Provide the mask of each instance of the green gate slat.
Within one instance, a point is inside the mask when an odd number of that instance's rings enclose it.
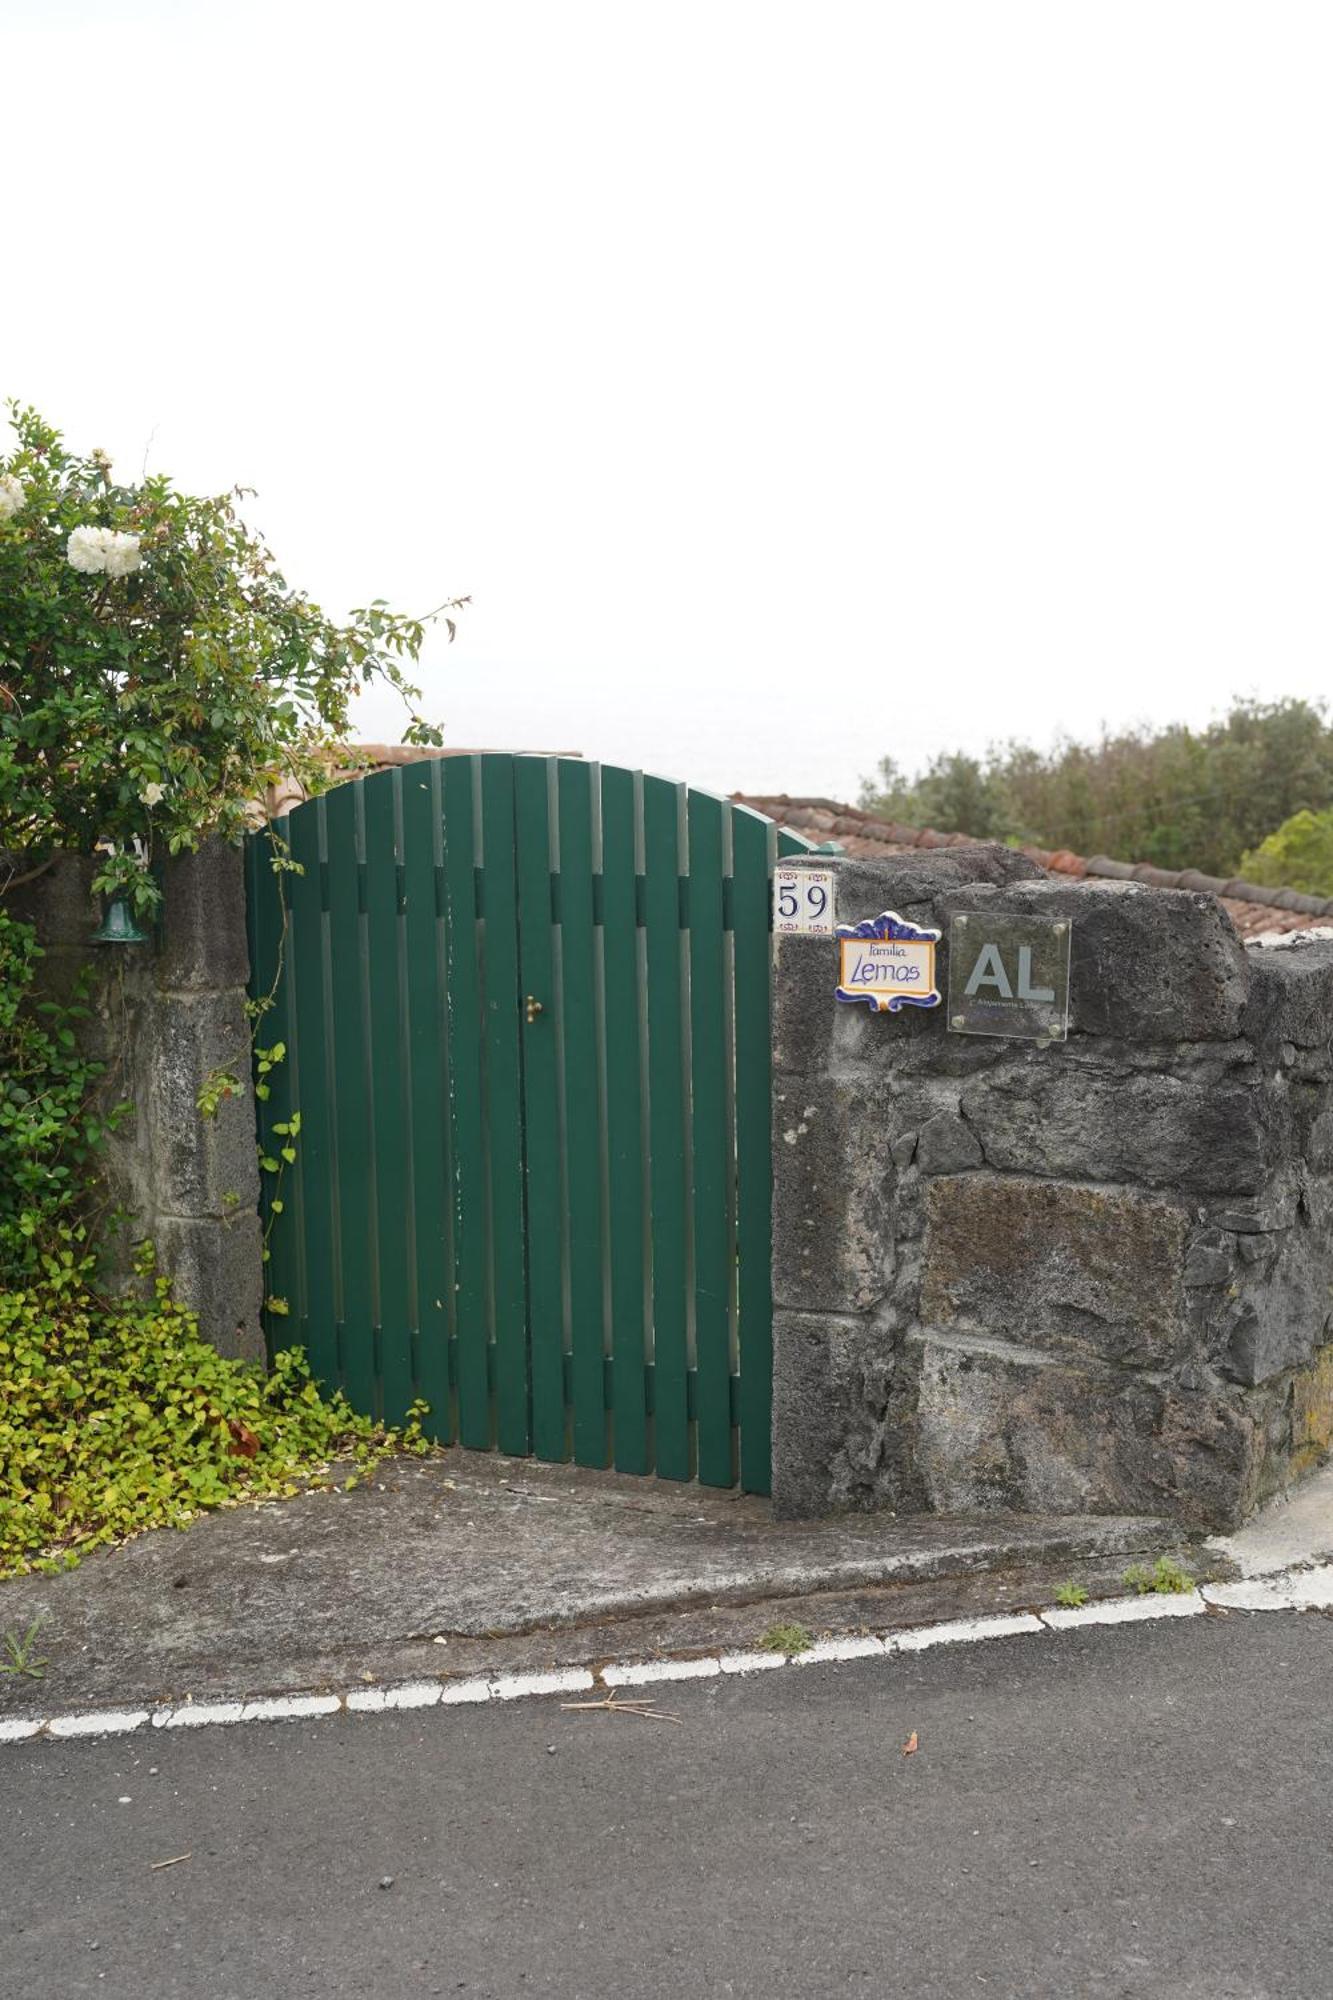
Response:
[[[443,913],[437,906],[436,869],[443,869],[442,799],[439,762],[431,760],[408,767],[403,772],[402,807],[408,1032],[405,1056],[412,1097],[412,1178],[413,1302],[416,1329],[419,1392],[431,1409],[424,1426],[430,1435],[448,1443],[457,1435],[449,1385],[449,1340],[455,1324],[449,1138],[450,1130]]]
[[[473,757],[446,758],[443,772],[445,897],[447,917],[446,967],[452,1094],[453,1202],[457,1315],[457,1384],[460,1442],[473,1448],[488,1449],[493,1441],[486,1364],[488,1331],[487,1264],[487,1199],[483,1080],[484,1035],[481,1015],[476,908]]]
[[[663,779],[644,776],[644,919],[646,932],[649,1128],[655,1466],[661,1476],[685,1481],[692,1474],[688,1398],[688,1348],[685,1107],[680,909],[680,788]]]
[[[742,808],[732,807],[737,1215],[740,1483],[745,1491],[766,1495],[770,1490],[770,1420],[772,1383],[770,941],[771,822]]]
[[[336,1286],[338,1193],[334,1131],[335,1074],[332,1030],[325,990],[329,958],[326,920],[322,905],[320,847],[325,808],[322,800],[296,810],[290,817],[291,857],[303,870],[283,875],[289,914],[287,958],[294,987],[294,1037],[298,1053],[300,1131],[296,1140],[301,1191],[300,1226],[304,1241],[306,1339],[311,1371],[320,1382],[341,1387]],[[285,1212],[274,1232],[275,1240],[286,1221]]]
[[[559,1021],[564,1059],[563,1124],[568,1231],[568,1262],[573,1393],[573,1455],[578,1464],[601,1466],[607,1462],[606,1416],[602,1392],[604,1342],[601,1189],[602,1094],[599,1088],[594,940],[591,767],[574,761],[559,763],[557,777],[561,975]]]
[[[555,1461],[569,1456],[564,1379],[563,1185],[559,1120],[559,1050],[560,1010],[556,988],[552,899],[550,816],[551,759],[521,756],[515,760],[515,808],[522,992],[537,1001],[542,1011],[523,1027],[523,1068],[532,1445],[537,1457]]]
[[[362,787],[365,840],[365,889],[372,1112],[370,1135],[375,1193],[375,1282],[378,1363],[384,1420],[394,1425],[404,1422],[416,1392],[409,1303],[410,1263],[408,1230],[411,1145],[411,1084],[402,1058],[405,1009],[400,968],[401,920],[399,912],[397,823],[401,775],[396,769],[370,776]]]
[[[341,1350],[347,1394],[357,1408],[371,1413],[377,1408],[378,1390],[373,1329],[373,1191],[371,1149],[370,1060],[366,1015],[366,926],[360,908],[361,813],[362,788],[356,784],[335,787],[325,798],[330,957],[330,999],[334,1049],[335,1107],[339,1176],[339,1257],[341,1288]]]
[[[490,1192],[491,1285],[497,1370],[495,1409],[500,1450],[522,1456],[529,1448],[527,1311],[523,1203],[523,1140],[513,758],[507,755],[479,758],[482,828],[483,1001],[485,1028],[486,1121]]]
[[[698,1376],[697,1462],[700,1482],[729,1487],[736,1479],[729,1409],[731,1264],[728,1219],[730,1135],[727,1111],[727,1054],[724,1003],[723,906],[723,803],[707,794],[693,791],[688,794],[691,1144],[696,1369]]]
[[[641,1005],[636,914],[635,780],[630,771],[604,766],[601,775],[603,878],[603,955],[606,1080],[611,1333],[614,1464],[625,1473],[647,1473],[649,1466],[645,1389],[644,1136],[641,1091]]]

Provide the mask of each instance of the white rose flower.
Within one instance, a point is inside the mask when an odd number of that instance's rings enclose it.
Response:
[[[21,482],[14,474],[0,475],[0,522],[13,517],[25,505],[25,490]]]
[[[137,535],[121,532],[112,532],[106,545],[105,560],[105,572],[112,577],[122,577],[137,569],[141,564],[140,541]]]
[[[140,794],[142,802],[151,808],[160,803],[165,794],[165,788],[161,783],[154,781],[143,787]]]
[[[67,559],[70,565],[80,572],[95,573],[103,571],[106,566],[105,542],[110,530],[81,526],[72,530],[67,543]]]
[[[139,567],[141,562],[139,536],[102,527],[81,526],[71,532],[67,545],[67,561],[77,570],[92,573],[104,572],[112,577],[123,577]]]

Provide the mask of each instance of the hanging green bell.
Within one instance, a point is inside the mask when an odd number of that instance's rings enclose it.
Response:
[[[118,892],[107,901],[101,925],[93,934],[91,941],[100,944],[132,945],[150,942],[150,934],[139,928],[132,914],[127,896]]]

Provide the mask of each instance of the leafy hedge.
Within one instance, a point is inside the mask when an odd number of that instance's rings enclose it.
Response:
[[[271,1370],[223,1358],[199,1335],[195,1318],[172,1299],[168,1281],[156,1278],[150,1299],[105,1300],[72,1274],[0,1295],[0,1576],[70,1566],[92,1549],[154,1527],[184,1526],[200,1512],[266,1496],[292,1495],[336,1459],[353,1461],[349,1486],[393,1450],[430,1451],[415,1412],[406,1430],[394,1433],[355,1413],[340,1395],[321,1396],[300,1350],[279,1352]]]

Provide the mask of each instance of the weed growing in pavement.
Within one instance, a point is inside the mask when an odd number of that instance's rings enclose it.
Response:
[[[1056,1604],[1063,1608],[1079,1608],[1088,1602],[1089,1593],[1085,1587],[1072,1581],[1068,1581],[1058,1586],[1054,1594]]]
[[[1169,1556],[1160,1556],[1150,1570],[1146,1565],[1136,1564],[1126,1571],[1123,1578],[1124,1585],[1138,1594],[1187,1594],[1195,1588],[1194,1579]]]
[[[798,1623],[778,1623],[770,1627],[758,1640],[759,1648],[790,1655],[807,1650],[812,1643],[812,1635],[809,1629]]]
[[[5,1632],[1,1641],[6,1658],[0,1661],[0,1674],[30,1677],[36,1679],[43,1679],[49,1660],[35,1653],[35,1642],[43,1620],[39,1613],[21,1637],[13,1631]]]

